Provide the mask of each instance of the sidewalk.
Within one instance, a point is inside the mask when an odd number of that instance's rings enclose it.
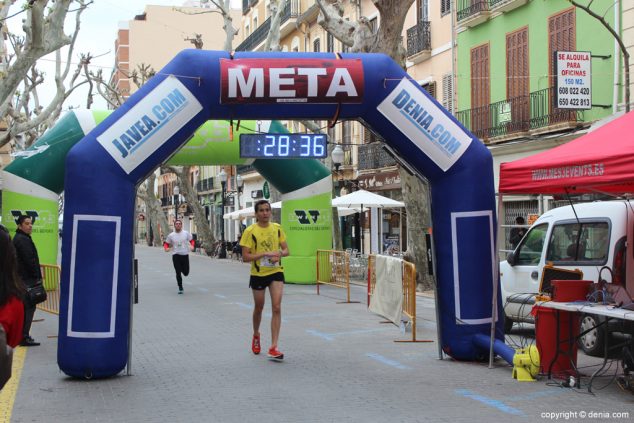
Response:
[[[38,311],[31,335],[43,345],[26,349],[24,363],[11,410],[0,410],[0,423],[8,413],[11,422],[311,422],[412,422],[535,421],[544,419],[543,412],[626,412],[633,409],[634,396],[608,383],[616,365],[595,384],[596,396],[587,395],[586,391],[561,387],[545,379],[532,383],[520,383],[512,379],[512,369],[499,359],[494,369],[487,369],[487,363],[456,362],[448,358],[438,360],[438,343],[394,343],[395,339],[411,339],[411,333],[402,334],[400,329],[367,311],[365,287],[351,286],[352,299],[361,303],[342,304],[346,291],[322,285],[319,297],[314,286],[286,285],[282,307],[283,318],[280,346],[286,357],[282,363],[269,361],[264,353],[270,344],[270,303],[268,297],[261,329],[263,353],[256,357],[250,352],[252,299],[248,284],[249,264],[191,255],[191,275],[184,280],[185,295],[178,295],[171,262],[161,249],[136,245],[136,256],[139,260],[139,304],[134,306],[132,351],[130,372],[103,380],[80,380],[69,378],[59,371],[56,362],[57,316]],[[417,296],[418,339],[436,339],[434,298]],[[580,355],[580,365],[597,363]]]

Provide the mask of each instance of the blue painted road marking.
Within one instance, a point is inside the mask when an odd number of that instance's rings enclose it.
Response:
[[[352,331],[344,332],[330,333],[326,333],[322,332],[312,329],[307,329],[306,332],[310,334],[321,338],[329,341],[333,341],[337,337],[341,336],[361,334],[379,332],[389,330],[392,328],[385,328],[383,329],[373,329]]]
[[[505,413],[514,415],[519,416],[526,417],[526,415],[520,410],[507,405],[501,401],[479,395],[472,392],[468,390],[462,389],[454,391],[458,394],[466,398],[469,398],[480,402],[489,406],[497,409]]]
[[[405,370],[406,369],[410,369],[409,367],[402,364],[397,361],[387,358],[379,354],[375,353],[368,353],[365,355],[382,363],[396,368]]]

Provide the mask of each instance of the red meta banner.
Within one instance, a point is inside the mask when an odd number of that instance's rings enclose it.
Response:
[[[363,101],[364,79],[362,61],[358,59],[242,59],[221,59],[221,103],[227,104],[250,103],[358,103]]]

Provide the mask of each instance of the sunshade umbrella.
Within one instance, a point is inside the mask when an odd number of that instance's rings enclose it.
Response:
[[[362,216],[364,212],[364,207],[375,207],[382,208],[386,207],[395,208],[404,207],[405,203],[364,190],[359,190],[343,196],[332,199],[332,206],[337,206],[360,209]],[[363,239],[364,237],[363,230],[361,230],[361,249],[363,253]]]

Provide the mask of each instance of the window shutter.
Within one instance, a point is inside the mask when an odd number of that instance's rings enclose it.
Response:
[[[443,107],[451,113],[453,113],[453,81],[452,74],[445,74],[442,78],[442,103]]]
[[[564,51],[573,51],[576,49],[575,28],[575,11],[574,7],[550,18],[549,19],[549,58],[551,73],[551,85],[554,85],[556,66],[553,55],[555,51],[563,50]]]
[[[451,0],[441,0],[441,17],[446,15],[447,14],[451,11]]]

